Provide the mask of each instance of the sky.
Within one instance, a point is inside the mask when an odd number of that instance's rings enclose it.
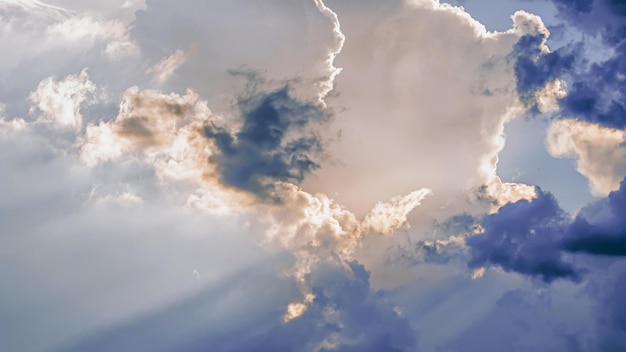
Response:
[[[0,350],[27,352],[132,351],[434,351],[626,351],[626,56],[626,2],[619,0],[144,0],[0,0],[0,219]]]

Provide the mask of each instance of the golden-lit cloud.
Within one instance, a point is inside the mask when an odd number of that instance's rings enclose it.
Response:
[[[596,124],[570,119],[564,119],[552,122],[547,132],[546,143],[548,152],[553,156],[562,158],[567,157],[576,159],[576,169],[588,179],[590,190],[594,196],[605,196],[610,192],[619,188],[620,181],[626,174],[626,131],[600,126]]]

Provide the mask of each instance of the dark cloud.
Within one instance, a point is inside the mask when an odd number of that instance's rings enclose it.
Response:
[[[562,260],[557,240],[563,236],[564,229],[562,224],[564,220],[564,215],[557,202],[551,194],[538,190],[537,198],[531,201],[523,200],[505,205],[496,213],[485,217],[481,222],[484,229],[484,234],[471,237],[466,241],[471,250],[470,267],[481,267],[487,265],[496,265],[507,271],[512,271],[539,278],[549,283],[557,279],[570,279],[576,281],[580,279],[580,273],[570,264]]]
[[[585,237],[567,241],[566,250],[573,252],[583,252],[596,255],[619,256],[626,256],[626,236],[620,237],[616,237],[601,235],[594,235]]]
[[[515,70],[518,82],[516,87],[522,98],[528,105],[533,106],[533,94],[549,81],[559,77],[568,83],[568,95],[560,100],[561,111],[559,115],[565,117],[572,117],[609,127],[622,129],[626,127],[626,94],[622,89],[626,82],[626,15],[626,6],[622,1],[610,0],[582,1],[570,0],[552,0],[559,10],[562,17],[582,34],[583,39],[548,53],[539,52],[539,45],[543,39],[543,35],[522,37],[516,46],[515,54],[516,58]],[[591,49],[589,45],[598,39],[609,50],[605,53],[594,52],[595,59],[589,61],[587,57]]]
[[[321,151],[321,142],[315,134],[307,130],[307,126],[326,119],[329,115],[316,104],[300,101],[290,96],[288,85],[269,93],[255,94],[241,98],[237,105],[243,121],[239,130],[233,133],[223,128],[212,126],[205,127],[205,136],[214,141],[219,151],[214,157],[222,182],[226,185],[250,192],[262,198],[269,197],[274,181],[301,182],[307,174],[316,169],[319,165],[313,160]]]
[[[574,54],[565,49],[555,51],[548,53],[542,53],[541,46],[545,39],[545,35],[541,34],[535,35],[526,35],[520,38],[516,44],[514,50],[514,54],[516,57],[515,68],[515,72],[517,79],[517,89],[523,101],[530,105],[534,104],[534,93],[543,88],[546,84],[555,79],[560,77],[565,73],[572,69],[575,58]]]
[[[610,256],[626,256],[626,217],[623,216],[626,214],[626,178],[621,183],[619,189],[610,193],[607,199],[598,206],[603,208],[603,216],[597,221],[591,222],[582,216],[578,216],[571,224],[568,228],[568,236],[563,242],[563,246],[566,251],[588,253],[588,254]]]
[[[626,180],[624,178],[619,189],[610,193],[607,198],[583,210],[572,221],[567,218],[552,195],[545,192],[539,192],[537,198],[531,201],[523,200],[503,206],[497,213],[485,217],[482,221],[485,233],[468,239],[467,243],[471,250],[472,257],[469,263],[469,267],[479,267],[485,265],[497,265],[507,271],[512,271],[540,278],[547,282],[557,279],[570,279],[576,281],[580,279],[584,271],[561,259],[563,252],[576,253],[584,253],[595,256],[626,257],[626,212]]]
[[[626,178],[619,188],[604,199],[583,209],[572,219],[564,214],[550,193],[539,192],[537,198],[529,202],[524,200],[504,206],[496,213],[486,217],[481,221],[486,233],[467,239],[471,254],[470,267],[489,265],[499,266],[506,271],[512,271],[551,282],[557,279],[568,279],[577,283],[584,277],[586,282],[585,287],[594,307],[594,338],[585,342],[576,340],[574,335],[563,335],[563,342],[567,342],[567,350],[621,351],[626,349],[626,311],[623,307],[623,298],[626,293],[624,281],[626,277],[626,217]],[[462,347],[483,342],[474,341],[475,332],[470,332],[460,342]],[[494,351],[502,343],[511,339],[494,340]],[[528,323],[527,327],[534,327],[533,319],[525,319]],[[564,260],[565,253],[577,266]],[[501,328],[505,323],[498,323],[499,331],[509,331]],[[508,316],[503,313],[497,316]],[[536,309],[528,306],[528,310]]]

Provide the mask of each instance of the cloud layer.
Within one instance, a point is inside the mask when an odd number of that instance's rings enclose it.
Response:
[[[618,1],[549,1],[543,13],[532,14],[530,2],[512,1],[517,10],[507,14],[476,0],[467,0],[468,8],[486,11],[475,17],[462,7],[436,0],[353,1],[349,0],[117,1],[113,2],[0,0],[0,78],[0,274],[0,349],[23,351],[95,351],[124,350],[185,351],[219,350],[350,351],[475,351],[528,350],[617,351],[626,349],[626,312],[621,305],[626,271],[626,125],[623,88],[626,8]],[[526,162],[505,151],[507,137],[526,124],[540,127],[517,148],[545,151],[533,158],[581,173],[596,200],[572,213],[544,185],[519,182],[526,170],[503,171],[498,161],[506,154],[508,167]],[[500,24],[503,16],[511,19],[507,30],[492,31],[489,19]],[[563,187],[577,184],[570,173],[562,175]]]

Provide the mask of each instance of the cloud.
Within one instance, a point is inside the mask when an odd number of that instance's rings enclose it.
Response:
[[[203,1],[199,0],[97,3],[93,1],[56,0],[50,5],[34,1],[0,1],[0,50],[6,45],[6,59],[0,60],[0,167],[0,221],[0,275],[7,284],[0,291],[0,318],[9,323],[0,338],[11,350],[58,351],[154,350],[159,351],[241,350],[370,351],[545,349],[611,350],[621,348],[624,334],[623,284],[625,182],[622,167],[624,136],[614,118],[601,126],[563,110],[579,96],[576,86],[588,72],[616,74],[613,82],[599,88],[595,113],[619,99],[620,64],[617,60],[621,7],[610,2],[571,3],[573,10],[556,1],[560,20],[577,22],[580,32],[595,33],[606,50],[590,56],[588,42],[549,48],[548,28],[540,17],[520,10],[513,14],[509,31],[491,32],[462,8],[432,0],[347,0]],[[530,111],[555,116],[546,142],[552,155],[577,158],[578,168],[603,198],[574,214],[565,213],[550,192],[498,175],[498,159],[516,119]],[[604,27],[594,29],[591,20],[613,9]]]
[[[337,75],[341,73],[341,68],[334,67],[334,62],[336,58],[341,52],[345,43],[346,38],[341,30],[341,26],[337,14],[331,9],[321,0],[314,0],[316,6],[320,12],[330,20],[333,22],[333,33],[335,41],[333,47],[329,49],[328,57],[325,63],[328,65],[328,76],[327,80],[321,82],[321,87],[318,99],[320,103],[325,105],[324,99],[334,88],[334,81]]]
[[[353,259],[353,255],[366,234],[373,231],[389,234],[408,225],[407,216],[431,192],[424,189],[393,199],[388,203],[380,203],[362,220],[323,194],[314,195],[300,189],[296,184],[316,166],[307,155],[320,152],[321,145],[311,127],[328,120],[327,112],[318,104],[299,100],[290,96],[288,86],[268,92],[262,91],[264,82],[252,75],[249,89],[240,96],[235,114],[226,117],[212,113],[196,93],[190,90],[184,95],[131,88],[124,93],[117,116],[114,120],[88,125],[79,140],[80,156],[86,164],[93,167],[136,159],[152,168],[161,181],[174,184],[178,181],[188,182],[194,192],[187,193],[187,205],[207,210],[211,214],[245,214],[251,211],[262,214],[260,223],[268,227],[266,244],[278,245],[292,253],[297,261],[285,274],[295,278],[305,302],[293,301],[284,306],[289,321],[304,315],[313,303],[313,285],[308,277],[318,266],[326,264],[344,265]]]
[[[94,13],[79,12],[34,1],[4,1],[0,6],[0,12],[4,25],[0,27],[0,48],[5,54],[0,62],[0,74],[3,78],[0,84],[0,100],[5,106],[5,113],[8,118],[24,118],[28,116],[31,101],[30,94],[43,81],[51,77],[56,81],[87,69],[89,73],[89,80],[98,87],[97,95],[98,101],[91,100],[92,105],[83,107],[90,112],[82,116],[88,121],[106,118],[121,93],[131,85],[140,84],[145,68],[140,68],[142,55],[128,34],[128,22],[117,19],[106,19]]]
[[[336,79],[339,95],[327,99],[330,108],[341,109],[341,117],[331,120],[324,135],[330,141],[334,156],[321,164],[321,169],[303,183],[306,190],[335,194],[337,200],[359,214],[365,214],[377,201],[424,187],[432,189],[440,204],[445,204],[461,193],[496,182],[497,155],[504,145],[504,124],[522,113],[514,83],[514,68],[509,56],[520,37],[528,33],[544,31],[545,27],[538,17],[522,12],[515,13],[512,29],[505,32],[489,32],[460,8],[429,1],[394,4],[379,10],[381,15],[364,21],[347,11],[338,13],[342,23],[342,30],[348,39],[337,61],[346,68]],[[370,8],[377,9],[376,5],[368,4]]]
[[[610,193],[604,202],[598,205],[595,211],[600,212],[599,218],[588,219],[583,216],[578,216],[571,224],[568,229],[569,235],[564,241],[564,247],[566,251],[608,256],[616,256],[621,257],[626,256],[626,221],[622,215],[626,206],[626,179],[621,181],[619,189]]]
[[[369,230],[386,234],[391,234],[396,230],[408,225],[407,220],[408,213],[421,204],[421,201],[427,196],[432,195],[432,190],[424,189],[413,192],[403,197],[395,197],[388,203],[378,202],[366,217],[363,222],[365,228]]]
[[[203,101],[193,91],[188,91],[185,95],[171,94],[164,94],[155,90],[147,90],[141,91],[136,87],[131,87],[123,95],[118,114],[115,120],[87,126],[82,148],[82,157],[89,165],[119,157],[124,153],[141,152],[148,152],[170,149],[175,143],[180,134],[187,128],[200,128],[203,122],[211,118],[211,112]]]
[[[208,107],[206,102],[190,89],[183,96],[175,93],[165,94],[156,90],[140,90],[136,87],[131,87],[124,93],[116,118],[111,121],[87,125],[84,135],[79,137],[79,151],[81,159],[89,166],[93,167],[103,163],[137,159],[148,164],[163,182],[188,182],[193,186],[192,191],[187,191],[186,204],[203,209],[211,213],[227,213],[249,202],[247,195],[227,189],[219,180],[218,166],[210,159],[218,152],[211,139],[206,138],[205,131],[209,124],[221,120]]]
[[[505,291],[492,306],[467,329],[445,346],[446,351],[499,351],[506,349],[513,351],[524,351],[536,349],[547,349],[577,351],[593,350],[591,343],[593,337],[588,333],[585,320],[581,321],[573,314],[567,319],[568,315],[562,301],[569,300],[564,288],[558,290],[560,296],[555,292],[533,292],[533,289],[524,287]],[[576,290],[572,286],[568,290]]]
[[[30,109],[32,113],[39,109],[43,114],[38,120],[44,122],[50,122],[60,126],[78,129],[82,128],[82,116],[80,112],[81,106],[92,98],[96,90],[95,85],[89,80],[86,68],[77,75],[69,75],[60,81],[56,81],[53,77],[48,78],[44,80],[38,85],[37,89],[30,94],[30,100],[36,105]]]
[[[126,57],[139,54],[135,44],[128,36],[126,23],[118,20],[108,20],[82,12],[77,12],[35,1],[3,1],[0,5],[0,16],[3,20],[3,24],[0,28],[0,36],[2,40],[2,48],[7,54],[0,63],[0,72],[5,73],[18,67],[26,61],[34,59],[48,52],[48,60],[52,59],[52,52],[59,48],[65,50],[66,57],[70,57],[69,53],[84,52],[91,49],[95,49],[109,59],[117,60]],[[31,43],[27,47],[20,44],[25,42]]]
[[[297,100],[290,96],[288,85],[275,91],[267,93],[253,93],[240,99],[237,105],[242,121],[239,130],[231,132],[224,128],[209,126],[205,128],[205,137],[215,142],[218,151],[211,160],[217,165],[221,181],[226,185],[250,192],[262,198],[268,197],[275,182],[301,182],[307,174],[320,166],[314,161],[320,153],[322,146],[317,136],[306,129],[310,125],[322,122],[328,118],[328,114],[317,105]]]
[[[538,104],[536,95],[549,84],[573,68],[575,57],[573,53],[565,49],[550,51],[545,45],[550,33],[547,31],[541,31],[536,34],[529,34],[524,36],[516,43],[514,52],[515,62],[516,85],[522,99],[529,105]],[[540,109],[536,105],[535,108]]]
[[[626,207],[626,180],[622,180],[619,189],[610,193],[607,198],[591,205],[572,218],[567,217],[560,208],[557,202],[551,194],[542,192],[532,201],[523,200],[503,206],[497,213],[486,216],[480,221],[485,233],[468,238],[466,242],[471,249],[471,258],[468,264],[471,268],[478,268],[487,265],[497,266],[505,270],[540,278],[548,283],[558,279],[567,279],[579,282],[588,270],[576,266],[563,258],[566,253],[583,253],[596,256],[613,257],[626,257],[626,222],[621,215]]]
[[[149,74],[152,74],[157,82],[162,83],[168,80],[175,72],[178,68],[188,61],[190,57],[194,55],[194,50],[184,51],[179,49],[171,55],[158,62],[146,72]]]
[[[296,319],[286,323],[282,321],[279,308],[283,300],[293,293],[293,286],[264,269],[271,265],[266,264],[220,281],[218,285],[210,286],[197,294],[160,310],[118,326],[101,331],[60,351],[83,351],[126,350],[146,346],[155,351],[204,351],[208,345],[221,351],[275,350],[341,351],[411,351],[416,345],[416,335],[406,320],[398,315],[385,299],[370,289],[368,274],[360,265],[353,263],[346,267],[323,267],[313,272],[317,296],[309,309]]]
[[[338,73],[333,64],[334,58],[341,49],[339,22],[333,15],[333,11],[320,1],[306,0],[280,0],[268,3],[245,0],[230,1],[226,6],[219,0],[204,1],[186,0],[174,4],[169,1],[158,0],[149,2],[144,9],[138,11],[130,36],[137,44],[150,65],[142,70],[154,65],[177,50],[195,48],[194,56],[176,70],[176,75],[170,78],[164,88],[181,92],[190,87],[206,99],[214,110],[221,111],[229,108],[247,82],[241,80],[241,76],[234,76],[228,71],[237,70],[249,70],[261,72],[269,81],[282,82],[298,79],[299,84],[292,84],[293,95],[303,100],[319,104],[334,85],[332,80]],[[237,17],[237,21],[226,20]],[[163,23],[171,24],[163,27]]]
[[[98,41],[104,41],[106,44],[103,52],[111,59],[119,59],[126,56],[138,54],[138,49],[128,36],[126,25],[118,21],[102,21],[86,16],[82,17],[74,16],[62,22],[56,23],[46,29],[46,33],[50,36],[51,40],[56,40],[65,41],[71,44],[83,42],[92,44]]]
[[[568,157],[577,159],[577,170],[588,179],[592,194],[599,196],[607,196],[610,192],[618,189],[621,180],[626,174],[626,133],[623,131],[575,120],[564,119],[552,122],[547,132],[546,143],[548,152],[554,157]]]
[[[626,336],[626,312],[620,303],[620,299],[626,292],[624,281],[626,277],[626,269],[623,262],[616,262],[607,266],[606,264],[599,268],[602,272],[597,275],[590,278],[589,283],[586,288],[593,303],[594,315],[594,323],[593,330],[598,337],[593,348],[603,350],[620,350],[626,348],[625,340]]]
[[[580,272],[572,265],[562,259],[557,240],[563,236],[563,230],[564,214],[551,194],[539,192],[536,199],[531,201],[523,200],[505,205],[494,214],[486,216],[481,222],[485,233],[468,238],[466,242],[471,249],[471,259],[468,265],[473,268],[479,268],[486,265],[496,265],[507,271],[512,271],[540,278],[547,282],[562,279],[580,280]]]
[[[161,192],[162,187],[153,172],[131,162],[110,164],[106,167],[87,168],[70,152],[55,145],[56,140],[65,134],[53,126],[42,124],[5,132],[0,137],[0,168],[11,171],[0,174],[2,227],[0,255],[0,276],[5,284],[0,291],[0,301],[12,304],[0,304],[0,322],[9,329],[2,331],[2,347],[10,350],[51,351],[87,335],[152,310],[158,310],[172,302],[193,294],[196,289],[266,257],[269,253],[255,244],[263,235],[241,225],[254,219],[243,216],[239,218],[219,217],[181,207],[173,196]],[[194,268],[201,272],[200,285],[190,273]],[[33,339],[33,331],[37,331],[37,338]]]
[[[350,262],[355,260],[355,253],[372,232],[379,231],[389,234],[400,229],[408,227],[407,217],[410,212],[420,205],[422,200],[430,194],[429,190],[422,189],[403,197],[396,197],[389,203],[381,203],[360,221],[353,213],[323,194],[310,194],[292,184],[285,183],[277,185],[276,189],[282,204],[261,208],[268,226],[266,233],[269,243],[277,243],[294,255],[296,260],[292,268],[285,273],[296,279],[305,301],[295,303],[307,306],[311,303],[309,298],[313,293],[309,275],[318,267],[322,265],[346,266]],[[392,217],[380,217],[382,208]]]
[[[622,29],[626,22],[626,14],[621,3],[609,0],[587,1],[572,1],[553,0],[560,14],[584,39],[572,40],[569,44],[554,51],[546,52],[538,48],[547,37],[546,33],[522,38],[517,44],[516,71],[518,91],[527,98],[554,78],[561,78],[567,82],[567,95],[559,99],[561,109],[558,116],[569,118],[575,118],[613,128],[622,129],[626,127],[625,106],[626,98],[619,87],[624,85],[626,52],[623,43],[624,35]],[[601,50],[590,55],[589,51],[594,45],[599,46]]]

